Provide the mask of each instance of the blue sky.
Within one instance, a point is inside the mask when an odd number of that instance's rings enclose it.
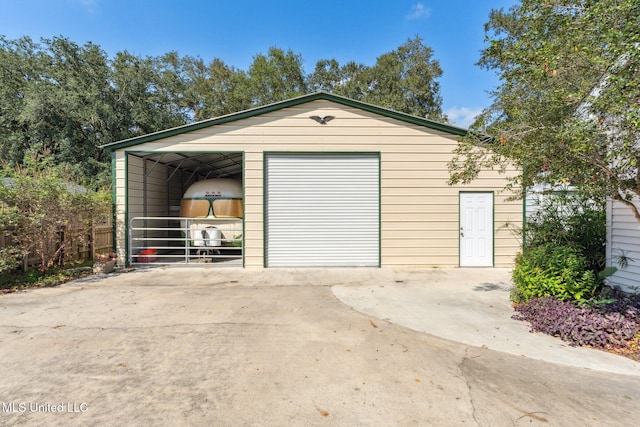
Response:
[[[417,35],[434,50],[434,56],[441,64],[443,75],[440,79],[444,110],[455,124],[466,127],[474,115],[492,102],[487,92],[499,84],[494,73],[475,66],[484,45],[484,25],[491,9],[508,8],[518,0],[364,0],[360,1],[340,0],[307,1],[197,0],[0,0],[0,34],[10,39],[28,36],[37,41],[42,37],[64,36],[79,44],[90,41],[101,46],[111,58],[116,52],[125,50],[140,56],[155,56],[174,50],[183,55],[199,56],[207,62],[218,57],[229,65],[246,70],[256,54],[266,52],[270,46],[293,50],[302,56],[306,73],[312,71],[317,60],[335,58],[342,64],[351,60],[373,66],[377,57],[396,48]]]

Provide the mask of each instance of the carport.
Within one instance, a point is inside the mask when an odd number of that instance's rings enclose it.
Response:
[[[116,226],[114,244],[120,260],[129,263],[191,263],[209,261],[209,265],[226,265],[230,260],[245,267],[456,267],[461,266],[510,267],[519,246],[518,236],[511,231],[522,223],[522,204],[513,198],[514,192],[502,191],[511,172],[483,171],[472,185],[448,186],[448,166],[459,139],[467,130],[322,92],[105,145],[112,153]],[[229,222],[240,228],[236,245],[204,253],[189,248],[185,219],[180,217],[180,199],[190,184],[212,178],[232,178],[242,182],[242,217]]]
[[[214,249],[193,246],[193,242],[187,238],[190,223],[197,219],[180,216],[182,198],[185,192],[193,183],[204,180],[218,178],[230,178],[242,182],[243,152],[167,152],[129,151],[126,155],[127,184],[126,189],[127,234],[126,249],[128,264],[156,263],[161,264],[214,262],[237,266],[242,258],[242,239],[232,245],[220,244]],[[233,235],[242,235],[243,219],[216,219],[216,225],[223,230],[240,230]],[[222,226],[217,224],[224,222]]]

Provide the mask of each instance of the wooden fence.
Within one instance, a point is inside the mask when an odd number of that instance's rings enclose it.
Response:
[[[69,229],[66,233],[62,229],[58,234],[58,238],[54,241],[47,242],[46,247],[47,252],[51,256],[64,244],[64,248],[61,254],[65,262],[78,261],[84,261],[96,259],[97,255],[110,253],[113,249],[113,229],[111,219],[104,222],[93,223],[91,228],[87,234],[77,233],[78,229]],[[35,252],[31,252],[23,261],[23,271],[32,267],[36,267],[40,265],[40,258]],[[1,249],[11,244],[11,238],[0,234],[0,249]]]

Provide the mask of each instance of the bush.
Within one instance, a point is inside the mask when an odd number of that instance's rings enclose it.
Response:
[[[511,298],[516,302],[525,302],[532,298],[549,296],[564,300],[574,300],[585,302],[595,297],[601,288],[605,274],[611,274],[611,271],[603,271],[605,267],[606,227],[606,215],[604,204],[585,197],[578,192],[565,191],[547,192],[537,211],[527,219],[524,230],[523,254],[517,256],[513,277],[515,287]]]
[[[527,219],[524,230],[524,240],[523,249],[524,253],[534,248],[547,245],[568,246],[578,249],[587,261],[586,268],[597,273],[605,268],[606,230],[606,212],[604,203],[598,203],[577,192],[564,190],[554,192],[546,195],[538,210]]]
[[[109,214],[110,210],[110,194],[104,191],[91,192],[78,185],[67,182],[68,174],[63,170],[50,165],[47,161],[31,161],[21,167],[3,166],[0,170],[0,232],[5,239],[5,245],[0,252],[0,273],[7,273],[20,266],[29,254],[35,254],[39,260],[39,271],[44,272],[54,267],[61,267],[74,257],[71,245],[73,241],[79,247],[87,244],[91,222]]]
[[[572,301],[562,301],[549,297],[542,298],[534,298],[525,303],[517,304],[515,309],[520,313],[512,317],[517,320],[522,320],[530,322],[531,330],[557,336],[573,345],[588,346],[601,349],[608,348],[623,348],[636,337],[640,323],[638,306],[628,304],[623,307],[619,306],[623,300],[618,300],[615,307],[596,308],[584,306],[578,306]]]
[[[515,287],[512,293],[512,299],[516,302],[528,302],[531,298],[552,297],[562,300],[572,299],[577,300],[584,300],[595,296],[600,284],[595,272],[587,268],[588,261],[582,254],[580,250],[569,246],[557,246],[547,244],[529,250],[524,255],[519,254],[516,259],[516,266],[513,271],[512,275]]]

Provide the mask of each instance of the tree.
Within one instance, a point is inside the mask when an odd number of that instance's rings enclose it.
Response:
[[[520,166],[520,173],[509,183],[525,188],[541,182],[556,183],[567,180],[594,200],[603,200],[607,197],[626,203],[640,221],[639,209],[631,200],[640,194],[640,153],[638,146],[640,138],[640,6],[637,0],[524,0],[507,11],[493,10],[484,29],[489,46],[482,52],[478,65],[497,72],[502,83],[493,93],[494,103],[482,113],[473,125],[471,134],[458,147],[456,157],[451,164],[451,183],[468,182],[476,177],[480,169],[490,167],[504,168],[514,163]],[[478,149],[478,143],[483,143],[484,149]]]
[[[414,37],[393,51],[380,55],[373,66],[368,66],[351,61],[341,67],[335,59],[325,59],[317,62],[315,70],[308,77],[309,86],[313,89],[331,92],[353,99],[429,119],[446,122],[447,118],[442,112],[442,98],[440,94],[440,86],[437,80],[442,74],[442,70],[437,60],[433,59],[433,50],[425,44],[420,37]]]
[[[57,163],[68,165],[68,169],[76,178],[94,177],[94,182],[101,183],[108,179],[109,170],[105,165],[105,156],[99,145],[111,140],[111,126],[113,119],[113,109],[109,85],[110,71],[106,54],[96,45],[89,43],[81,47],[63,37],[45,41],[47,55],[42,58],[46,60],[43,69],[46,77],[33,87],[32,97],[34,110],[27,108],[23,110],[23,114],[38,133],[37,140],[45,143],[44,150],[53,152]],[[35,147],[36,141],[32,141],[31,152]]]
[[[31,84],[37,80],[40,73],[38,47],[30,38],[23,38],[12,42],[0,36],[0,152],[5,160],[13,164],[20,163],[24,156],[24,152],[29,146],[29,124],[21,116],[22,110],[27,102],[27,97]]]
[[[69,172],[83,178],[91,178],[96,181],[108,182],[109,169],[105,161],[105,155],[97,146],[112,140],[110,135],[113,118],[109,84],[110,72],[105,53],[97,46],[89,43],[81,47],[64,38],[44,39],[40,45],[27,38],[14,41],[0,40],[0,87],[1,107],[0,146],[5,160],[15,165],[23,163],[25,157],[46,154],[54,157],[56,164],[69,164]]]
[[[309,87],[314,91],[323,91],[333,93],[344,96],[351,99],[364,101],[371,88],[371,80],[370,73],[371,67],[351,61],[341,67],[336,59],[324,59],[317,62],[314,72],[307,76]]]
[[[317,62],[313,73],[309,74],[307,77],[307,83],[311,92],[317,92],[321,91],[328,92],[332,92],[344,82],[344,75],[338,61],[334,59],[324,59]]]
[[[215,58],[208,65],[200,58],[187,56],[182,59],[189,84],[185,94],[187,106],[191,109],[195,120],[202,120],[244,110],[251,107],[251,100],[246,90],[247,84],[247,78],[246,73],[233,67],[226,65],[221,59]]]
[[[365,97],[365,101],[370,103],[402,112],[439,121],[447,121],[442,112],[442,98],[440,94],[440,86],[437,80],[443,73],[438,61],[432,58],[433,50],[424,44],[421,38],[417,36],[413,39],[409,39],[395,50],[384,54],[377,58],[376,63],[370,70],[370,89]]]
[[[183,98],[183,93],[187,84],[183,79],[180,61],[178,55],[174,52],[158,58],[148,57],[142,58],[126,52],[118,52],[112,64],[111,85],[114,95],[114,108],[117,118],[113,127],[117,127],[115,140],[123,139],[153,132],[187,123],[189,119],[189,113]]]
[[[307,85],[302,66],[302,56],[294,53],[290,50],[286,52],[276,47],[271,47],[266,55],[260,54],[256,55],[247,73],[248,77],[247,85],[248,91],[252,98],[252,104],[256,106],[268,104],[303,95],[307,92]]]

